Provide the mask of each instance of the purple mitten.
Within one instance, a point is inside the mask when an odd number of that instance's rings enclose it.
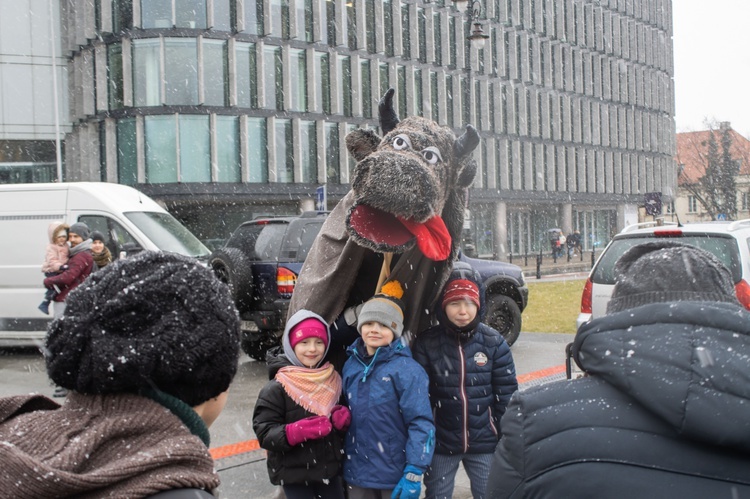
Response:
[[[346,407],[341,405],[337,405],[332,408],[331,414],[331,420],[334,428],[340,431],[346,431],[351,423],[351,414],[350,410]]]
[[[287,441],[291,446],[295,446],[305,441],[323,438],[332,431],[332,425],[326,416],[312,416],[286,425],[285,429]]]

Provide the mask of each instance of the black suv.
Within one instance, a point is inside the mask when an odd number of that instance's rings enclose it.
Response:
[[[224,246],[214,251],[209,258],[209,264],[219,279],[228,284],[242,320],[242,348],[251,358],[264,361],[266,349],[279,344],[294,286],[306,256],[326,217],[326,213],[306,212],[296,217],[262,218],[242,223],[232,234]],[[526,306],[528,294],[521,268],[515,265],[497,261],[469,258],[461,254],[460,259],[470,264],[481,275],[487,290],[487,306],[485,322],[500,332],[511,345],[516,340],[521,328],[521,313]]]

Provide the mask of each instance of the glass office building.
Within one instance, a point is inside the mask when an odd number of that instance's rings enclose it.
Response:
[[[489,37],[484,49],[473,48],[467,39],[472,27],[468,14],[459,12],[451,0],[71,0],[61,3],[62,49],[68,60],[68,99],[72,132],[66,136],[65,180],[98,180],[132,185],[161,201],[202,239],[223,238],[241,221],[262,214],[287,214],[314,207],[315,188],[326,183],[330,208],[346,192],[354,164],[346,150],[343,137],[355,127],[377,128],[377,100],[390,87],[395,88],[399,116],[422,115],[461,132],[467,122],[476,125],[483,140],[474,155],[480,168],[470,195],[468,234],[480,255],[524,254],[547,246],[546,229],[581,230],[586,248],[606,242],[619,227],[636,222],[645,192],[661,192],[668,198],[675,187],[671,15],[671,0],[483,0],[477,21]]]

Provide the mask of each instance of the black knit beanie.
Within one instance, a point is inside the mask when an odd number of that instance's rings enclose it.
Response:
[[[734,288],[732,274],[722,262],[711,253],[693,246],[670,241],[658,241],[636,245],[625,252],[615,264],[616,283],[610,300],[607,307],[608,314],[656,302],[697,301],[726,302],[738,304]]]
[[[64,315],[50,324],[46,340],[46,363],[49,376],[58,385],[84,394],[137,393],[148,388],[154,388],[174,396],[191,406],[198,405],[226,391],[236,372],[239,354],[239,318],[227,287],[216,278],[211,271],[193,259],[170,253],[145,251],[133,257],[118,261],[93,274],[69,294]]]

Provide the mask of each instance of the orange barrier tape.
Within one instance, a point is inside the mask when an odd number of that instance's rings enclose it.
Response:
[[[517,380],[520,385],[537,379],[554,375],[559,374],[565,372],[566,368],[564,364],[559,365],[548,368],[521,375],[517,375]]]

